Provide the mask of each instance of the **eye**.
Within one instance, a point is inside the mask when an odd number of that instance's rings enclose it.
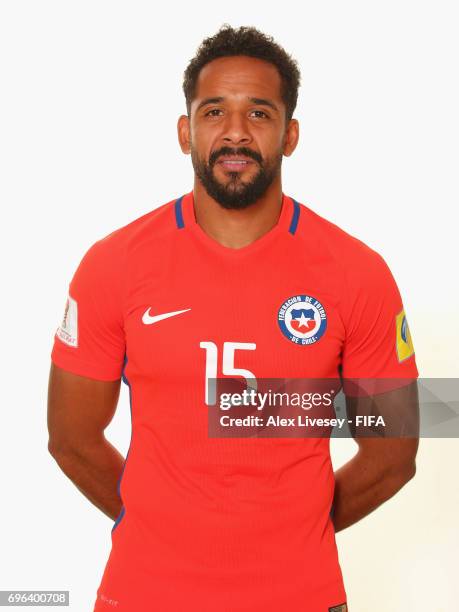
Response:
[[[222,112],[221,109],[211,109],[205,113],[205,116],[209,116],[216,117],[219,115],[216,113],[220,113]]]
[[[251,111],[251,113],[257,113],[257,118],[269,118],[267,114],[267,113],[258,109]]]

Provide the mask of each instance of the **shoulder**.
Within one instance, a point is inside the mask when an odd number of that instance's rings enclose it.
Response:
[[[150,236],[154,234],[156,239],[173,232],[176,226],[175,217],[174,204],[177,198],[174,199],[162,204],[150,211],[131,221],[125,225],[113,231],[98,241],[102,245],[107,249],[114,248],[129,248],[130,245],[140,240],[145,236]]]
[[[85,254],[84,259],[97,260],[100,264],[112,268],[120,263],[132,249],[146,240],[160,241],[171,234],[176,229],[174,205],[176,198],[174,199],[162,204],[137,218],[103,236],[91,245]]]
[[[330,258],[339,269],[350,285],[373,285],[392,276],[387,263],[382,255],[363,241],[322,216],[304,204],[300,203],[300,215],[301,221],[298,226],[300,238],[309,249],[313,248],[323,258]]]

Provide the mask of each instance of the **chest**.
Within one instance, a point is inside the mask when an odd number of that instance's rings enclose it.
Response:
[[[161,262],[157,257],[151,257],[151,265],[142,266],[142,271],[132,270],[130,274],[124,315],[127,352],[131,373],[150,381],[166,383],[179,380],[199,383],[210,377],[236,376],[273,377],[332,377],[337,375],[345,332],[339,311],[341,286],[335,272],[322,262],[320,269],[308,255],[283,253],[265,260],[225,262],[180,251],[165,254]]]

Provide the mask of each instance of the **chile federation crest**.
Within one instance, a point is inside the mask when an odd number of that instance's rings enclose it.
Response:
[[[289,298],[280,306],[278,313],[278,324],[284,336],[292,342],[299,345],[308,345],[313,344],[319,340],[325,332],[327,325],[327,318],[325,310],[323,306],[316,298],[306,295],[297,295]]]

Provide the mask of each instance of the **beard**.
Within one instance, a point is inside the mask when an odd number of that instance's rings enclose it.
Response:
[[[283,154],[281,152],[273,158],[265,159],[257,152],[244,147],[235,148],[223,147],[210,154],[208,162],[198,156],[197,152],[192,145],[191,150],[192,163],[195,173],[209,196],[226,209],[244,209],[258,201],[266,192],[276,177],[280,172]],[[241,172],[228,172],[228,180],[225,184],[221,182],[214,176],[214,167],[218,158],[223,155],[238,155],[239,154],[254,159],[259,164],[259,170],[252,179],[244,183],[240,177]]]

